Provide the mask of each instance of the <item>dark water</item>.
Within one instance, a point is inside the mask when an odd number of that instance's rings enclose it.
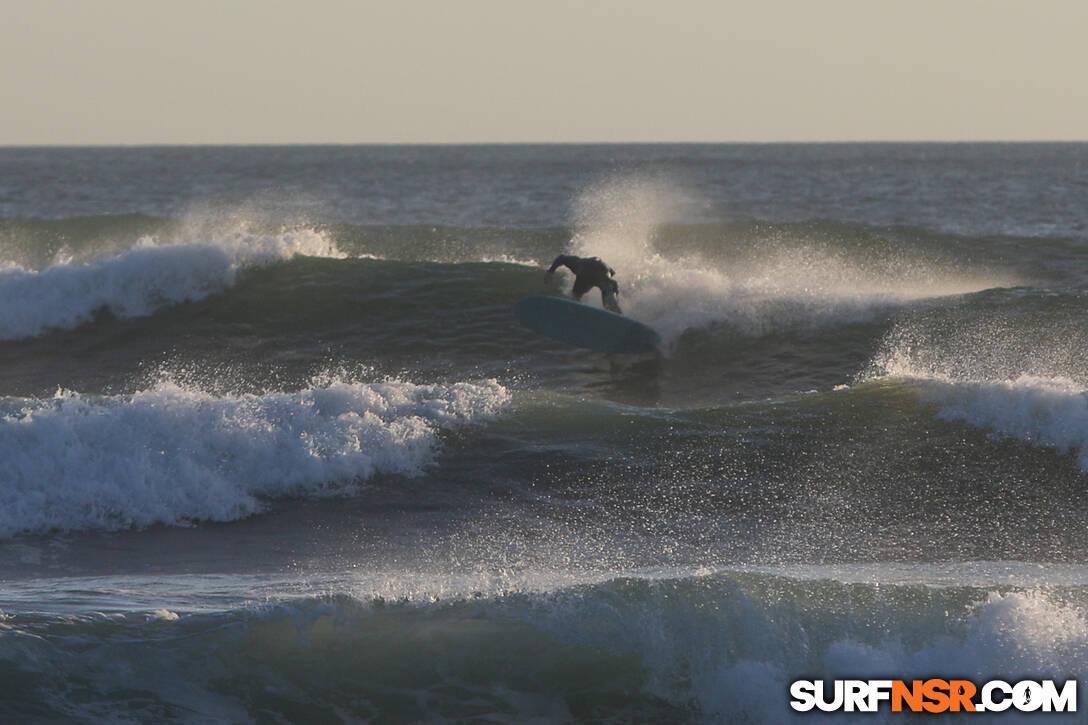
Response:
[[[788,683],[799,676],[1075,678],[1088,666],[1088,336],[1088,145],[596,146],[0,149],[0,722],[777,722],[788,718]],[[618,360],[541,339],[517,324],[510,307],[525,294],[566,293],[571,277],[543,273],[559,252],[601,255],[617,272],[624,311],[662,333],[661,356]]]

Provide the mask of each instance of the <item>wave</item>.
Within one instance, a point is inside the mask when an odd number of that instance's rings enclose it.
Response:
[[[1043,378],[1026,375],[1009,381],[944,383],[932,380],[928,392],[928,399],[940,406],[940,416],[945,419],[960,420],[1028,444],[1053,449],[1061,453],[1075,453],[1081,469],[1088,471],[1088,390],[1073,380],[1058,378]]]
[[[1088,366],[1082,353],[1088,343],[1082,326],[1085,300],[1079,293],[1029,293],[1006,294],[976,301],[971,307],[936,311],[899,322],[885,337],[880,350],[859,378],[865,380],[898,378],[919,381],[925,386],[925,401],[938,406],[940,417],[961,421],[1028,444],[1076,454],[1080,467],[1088,472]]]
[[[968,260],[950,259],[948,249],[923,236],[922,240],[839,224],[741,224],[705,227],[669,224],[695,202],[685,192],[664,180],[632,177],[608,181],[588,189],[578,201],[571,249],[581,256],[600,256],[616,269],[626,312],[657,327],[671,341],[686,330],[720,322],[753,337],[793,328],[811,328],[869,320],[910,303],[1017,284],[1016,274],[1007,270],[979,268]]]
[[[0,478],[0,536],[55,530],[108,530],[204,520],[229,521],[252,515],[262,509],[262,499],[285,496],[322,497],[350,494],[360,482],[379,474],[416,475],[433,462],[440,432],[495,413],[508,400],[508,392],[496,382],[419,385],[397,381],[364,383],[328,378],[298,392],[216,396],[167,381],[128,396],[87,396],[60,390],[53,399],[5,399],[0,426],[0,455],[6,462]]]
[[[122,318],[147,316],[166,306],[202,299],[233,286],[241,269],[262,267],[300,255],[336,258],[344,256],[324,234],[310,229],[261,229],[244,221],[222,222],[204,219],[166,237],[144,236],[115,257],[95,258],[102,250],[81,254],[59,249],[52,264],[38,271],[8,259],[0,269],[0,341],[36,336],[50,329],[72,329],[92,319],[102,309]]]
[[[419,722],[477,719],[493,722],[648,721],[689,722],[809,720],[788,710],[788,683],[798,677],[922,678],[953,675],[974,680],[1033,678],[1070,679],[1088,664],[1088,621],[1084,588],[942,587],[808,581],[770,574],[721,572],[666,576],[629,575],[542,590],[533,588],[414,600],[375,598],[364,590],[294,598],[215,613],[155,609],[144,612],[66,616],[8,615],[0,624],[1,712],[17,722],[33,712],[58,719],[95,720],[119,713],[158,721],[249,720],[257,714],[282,720],[384,719]],[[898,721],[898,715],[883,711],[875,721]],[[1074,716],[1053,715],[1056,722],[1076,721]]]
[[[602,257],[617,270],[625,310],[657,328],[671,343],[685,331],[719,324],[751,337],[799,328],[810,329],[876,319],[918,302],[1022,283],[1026,277],[1012,268],[978,266],[976,260],[991,242],[984,240],[952,240],[920,230],[872,229],[833,222],[774,224],[759,222],[680,224],[675,221],[696,202],[657,179],[623,178],[591,187],[576,202],[572,228],[465,228],[426,226],[364,226],[328,224],[281,227],[245,222],[239,217],[194,215],[178,220],[132,216],[32,222],[6,220],[0,227],[0,257],[9,270],[8,321],[0,320],[0,337],[29,336],[53,327],[71,327],[86,321],[98,308],[123,316],[145,315],[168,304],[202,298],[232,286],[237,269],[265,265],[299,254],[323,257],[354,257],[426,264],[504,263],[539,269],[562,251]],[[526,283],[524,293],[537,291],[540,285]]]

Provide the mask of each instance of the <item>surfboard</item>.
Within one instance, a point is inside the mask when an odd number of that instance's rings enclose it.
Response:
[[[514,314],[523,325],[540,334],[575,346],[612,354],[636,354],[652,351],[661,343],[658,333],[646,325],[623,315],[568,299],[550,296],[538,295],[525,298],[517,302],[514,307]]]

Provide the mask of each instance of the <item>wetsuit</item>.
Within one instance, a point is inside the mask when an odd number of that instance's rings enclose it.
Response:
[[[573,299],[578,300],[594,287],[598,287],[602,295],[602,303],[605,308],[611,311],[622,314],[616,298],[619,292],[618,285],[612,278],[615,272],[597,257],[584,258],[571,255],[559,255],[553,262],[547,273],[552,274],[560,266],[567,266],[576,276],[572,291]]]

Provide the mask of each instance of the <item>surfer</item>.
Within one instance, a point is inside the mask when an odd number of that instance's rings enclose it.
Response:
[[[572,291],[572,296],[576,301],[580,301],[582,297],[594,287],[600,288],[604,308],[619,314],[623,314],[617,302],[619,291],[617,282],[613,279],[615,272],[597,257],[584,258],[572,255],[559,255],[553,262],[547,274],[553,274],[559,266],[565,266],[576,275]]]

